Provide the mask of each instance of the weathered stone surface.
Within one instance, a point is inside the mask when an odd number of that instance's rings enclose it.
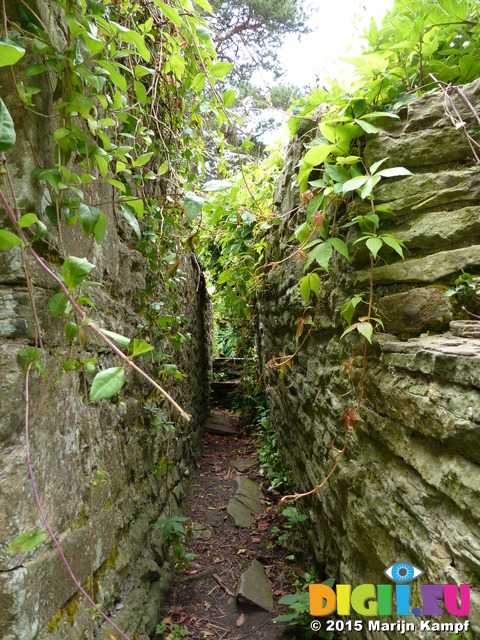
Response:
[[[232,421],[230,416],[226,415],[215,415],[215,414],[208,417],[205,423],[205,430],[210,433],[217,435],[223,435],[227,436],[232,435],[238,435],[238,431],[231,426]]]
[[[429,329],[441,329],[447,325],[452,316],[451,301],[445,294],[444,290],[437,288],[420,288],[411,289],[407,292],[389,295],[379,299],[378,304],[379,312],[387,332],[400,334],[409,333],[419,334]]]
[[[467,321],[452,321],[449,326],[450,326],[450,330],[454,336],[470,338],[480,339],[480,321],[476,320],[471,320]]]
[[[236,594],[237,600],[241,603],[256,606],[270,612],[274,610],[273,594],[269,583],[265,575],[264,569],[261,563],[254,559],[248,570],[241,575],[236,587]]]
[[[245,476],[237,476],[234,481],[236,491],[234,496],[227,506],[227,512],[233,519],[236,526],[243,528],[249,527],[253,522],[255,518],[255,514],[261,513],[263,509],[261,502],[259,488],[255,483]]]
[[[209,540],[212,535],[212,528],[208,525],[203,524],[194,522],[191,526],[192,535],[194,540]]]
[[[242,458],[240,459],[234,460],[231,464],[236,470],[242,472],[247,470],[253,467],[257,464],[257,460],[256,460],[252,458]]]
[[[453,275],[476,268],[480,266],[480,244],[450,251],[442,251],[431,254],[423,258],[408,260],[374,268],[374,280],[376,284],[413,283],[433,283]],[[354,285],[359,286],[366,285],[369,280],[369,271],[363,270],[354,273]]]

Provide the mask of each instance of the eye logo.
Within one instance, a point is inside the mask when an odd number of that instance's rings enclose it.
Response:
[[[384,573],[390,580],[401,584],[410,582],[422,575],[425,572],[414,565],[406,563],[394,563],[385,569]]]

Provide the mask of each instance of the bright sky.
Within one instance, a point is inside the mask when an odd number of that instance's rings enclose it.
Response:
[[[360,55],[362,48],[362,38],[360,37],[369,26],[371,18],[374,17],[379,26],[387,10],[393,5],[393,0],[312,0],[313,10],[309,25],[314,30],[311,34],[304,36],[298,42],[298,37],[291,35],[286,37],[284,46],[279,57],[287,70],[284,80],[302,87],[314,82],[316,77],[325,78],[337,76],[333,67],[337,66],[338,70],[350,67],[344,63],[337,63],[339,58]]]
[[[309,24],[313,32],[304,36],[299,41],[298,36],[291,35],[286,37],[279,55],[280,60],[287,71],[277,82],[284,84],[290,83],[299,87],[315,86],[317,80],[321,83],[324,79],[343,77],[348,81],[354,68],[346,62],[340,62],[340,58],[360,56],[363,44],[367,42],[361,37],[369,27],[371,18],[374,17],[379,27],[385,13],[393,4],[393,0],[311,0],[313,9]],[[251,79],[256,83],[265,86],[272,82],[271,78],[263,77],[257,70]],[[273,116],[280,125],[284,118],[277,112],[268,112],[259,115],[260,119]],[[278,135],[278,131],[271,131],[262,137],[263,141],[268,144],[274,141]]]

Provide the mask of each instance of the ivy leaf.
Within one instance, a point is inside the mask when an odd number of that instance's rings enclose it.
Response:
[[[0,151],[5,151],[14,146],[16,139],[16,135],[13,121],[4,102],[0,98]]]
[[[24,243],[22,241],[18,236],[11,232],[6,230],[0,230],[0,250],[8,249],[14,246],[23,246]]]
[[[170,6],[160,0],[154,0],[155,2],[160,8],[164,14],[175,26],[180,27],[182,26],[182,21],[180,16],[177,10]]]
[[[234,103],[236,98],[234,90],[230,89],[222,93],[222,97],[223,103],[225,108],[229,108],[233,106]]]
[[[93,234],[100,217],[100,211],[97,207],[89,206],[84,204],[80,204],[78,210],[78,215],[80,219],[83,229],[85,235],[87,236]]]
[[[385,244],[386,244],[392,248],[404,259],[403,249],[401,248],[405,246],[393,236],[389,235],[382,235],[381,237]]]
[[[99,372],[93,380],[90,392],[90,399],[92,402],[100,399],[110,398],[121,390],[125,381],[125,373],[123,367],[112,367]]]
[[[232,71],[234,67],[234,63],[224,62],[218,62],[213,64],[210,70],[211,75],[215,78],[219,79],[224,77]]]
[[[203,207],[205,203],[204,199],[192,192],[187,192],[184,199],[183,205],[187,219],[191,221],[199,214]]]
[[[202,190],[208,192],[213,192],[224,191],[233,188],[234,185],[228,181],[224,180],[210,180],[203,185]]]
[[[53,317],[58,316],[65,312],[68,303],[68,299],[65,293],[60,289],[50,300],[49,307],[50,313]]]
[[[384,162],[388,160],[388,158],[384,158],[372,164],[370,168],[370,172],[373,176],[377,170]]]
[[[363,299],[359,296],[354,296],[353,298],[344,303],[341,310],[341,314],[350,326],[352,321],[354,312],[356,307]]]
[[[350,260],[348,250],[346,243],[339,238],[329,238],[328,241],[336,250],[338,252],[342,255],[348,260]]]
[[[379,237],[371,237],[366,240],[366,245],[371,253],[372,253],[374,260],[376,260],[378,252],[381,248],[383,246],[383,242],[381,238]]]
[[[137,236],[138,240],[141,240],[141,232],[139,224],[137,219],[134,215],[126,206],[122,205],[122,212],[127,223],[132,227],[135,232]]]
[[[2,36],[0,39],[0,67],[8,66],[13,65],[25,55],[25,49],[19,46],[9,39]]]
[[[100,331],[108,337],[112,339],[119,345],[123,347],[128,347],[130,344],[131,340],[125,336],[122,335],[115,332],[110,331],[100,327]]]
[[[332,245],[328,242],[323,242],[315,247],[309,254],[305,265],[305,269],[309,267],[312,262],[315,261],[323,268],[326,270],[328,269],[328,264],[332,254],[333,250]]]
[[[408,176],[413,174],[409,170],[403,167],[394,167],[392,168],[388,168],[380,171],[375,175],[385,177]]]
[[[368,176],[357,176],[345,182],[342,190],[344,194],[358,189],[364,185],[368,181]]]
[[[313,147],[308,150],[304,157],[303,162],[311,166],[315,166],[320,164],[324,162],[334,148],[332,145],[318,145]]]
[[[370,322],[360,322],[356,327],[359,333],[365,337],[371,345],[371,337],[373,333],[373,328]]]
[[[150,344],[143,340],[134,339],[132,347],[132,356],[135,357],[140,355],[146,353],[150,352],[153,348]]]
[[[35,213],[28,213],[23,215],[22,215],[18,221],[20,228],[26,228],[39,221]]]
[[[8,554],[17,553],[24,553],[29,551],[40,545],[45,540],[46,534],[43,530],[36,530],[34,531],[27,531],[18,536],[10,545],[7,550]]]
[[[68,322],[65,328],[65,333],[66,337],[69,342],[73,342],[77,334],[78,330],[78,325],[74,322]]]
[[[355,122],[367,133],[371,133],[373,134],[378,132],[378,129],[374,126],[367,122],[361,119],[355,119]]]
[[[63,280],[68,289],[72,289],[80,284],[89,274],[95,265],[89,263],[86,258],[80,258],[73,256],[68,256],[65,261],[62,268],[62,272]]]

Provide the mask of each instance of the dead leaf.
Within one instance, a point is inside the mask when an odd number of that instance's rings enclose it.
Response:
[[[205,610],[209,610],[211,607],[211,603],[207,602],[205,602],[204,605]]]
[[[214,563],[212,564],[217,564],[222,562],[223,561],[222,559],[218,557],[214,557],[212,561]]]
[[[241,627],[244,624],[245,620],[245,614],[242,612],[236,621],[236,625],[237,627]]]
[[[161,625],[162,624],[173,626],[173,621],[171,617],[166,617],[161,621]]]
[[[238,549],[237,554],[238,555],[246,554],[247,553],[247,549],[243,548],[239,548],[241,549]]]
[[[253,542],[251,543],[261,543],[261,538],[257,537],[253,537],[251,541]]]

